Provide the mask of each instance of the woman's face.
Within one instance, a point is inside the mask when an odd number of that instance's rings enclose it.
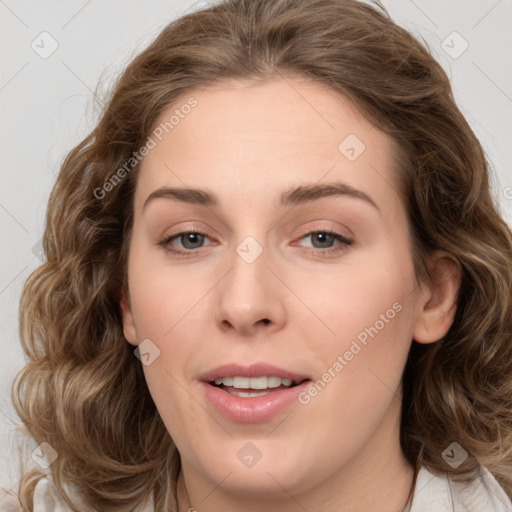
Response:
[[[264,495],[297,494],[350,471],[382,471],[401,457],[398,439],[403,368],[430,292],[416,281],[409,243],[408,223],[394,173],[391,139],[367,121],[347,99],[319,84],[295,77],[253,85],[230,81],[182,95],[161,117],[158,124],[176,114],[171,127],[153,133],[154,144],[141,165],[134,201],[134,222],[129,255],[128,274],[130,304],[123,302],[124,334],[131,344],[140,345],[147,384],[161,416],[180,453],[185,476],[211,490],[222,482],[222,490]],[[300,384],[290,388],[290,378]]]

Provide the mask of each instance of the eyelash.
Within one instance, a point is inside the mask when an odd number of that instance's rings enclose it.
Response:
[[[341,243],[333,248],[319,249],[312,247],[309,252],[316,254],[327,254],[331,255],[341,251],[354,244],[354,241],[333,230],[315,230],[304,234],[300,239],[300,240],[314,234],[321,234],[332,235]],[[171,241],[183,235],[191,233],[200,235],[208,238],[208,235],[196,229],[189,229],[166,237],[157,244],[161,246],[169,253],[172,253],[179,256],[188,257],[195,256],[198,250],[202,249],[202,248],[186,250],[178,250],[170,248]]]

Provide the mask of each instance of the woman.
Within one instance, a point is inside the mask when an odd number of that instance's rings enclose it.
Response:
[[[31,361],[16,379],[12,398],[29,434],[40,444],[49,469],[25,475],[19,493],[23,510],[155,510],[159,511],[278,510],[366,511],[512,511],[512,345],[511,341],[512,235],[492,201],[483,149],[453,101],[449,80],[437,62],[409,33],[392,22],[385,12],[353,0],[228,0],[174,21],[125,69],[95,130],[67,156],[50,197],[44,243],[47,260],[26,282],[20,306],[22,343]]]

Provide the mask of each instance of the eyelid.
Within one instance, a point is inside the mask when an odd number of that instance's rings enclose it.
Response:
[[[340,229],[323,225],[316,225],[307,229],[303,233],[299,238],[299,239],[311,234],[316,233],[329,233],[334,234],[343,238],[348,241],[353,241],[354,237],[352,231],[347,228],[344,229],[349,233],[342,233]]]

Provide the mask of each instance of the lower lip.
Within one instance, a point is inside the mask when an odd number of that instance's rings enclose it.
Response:
[[[218,412],[231,421],[243,423],[257,423],[267,421],[277,416],[293,404],[298,402],[298,395],[308,387],[310,381],[308,380],[294,387],[271,392],[264,396],[242,398],[231,394],[218,387],[205,382],[199,382],[208,400]]]

